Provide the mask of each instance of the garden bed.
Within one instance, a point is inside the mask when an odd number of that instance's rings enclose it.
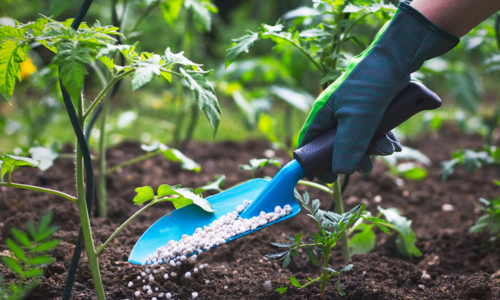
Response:
[[[450,158],[452,150],[462,148],[481,149],[483,139],[477,136],[465,136],[450,128],[446,128],[438,135],[422,137],[415,146],[433,161],[427,178],[418,182],[406,181],[400,188],[382,174],[386,171],[382,163],[377,163],[367,182],[358,174],[354,175],[343,197],[347,209],[364,201],[369,211],[376,212],[377,206],[398,208],[405,216],[413,220],[413,229],[419,239],[417,245],[425,256],[418,259],[408,260],[399,255],[394,246],[393,238],[378,230],[376,249],[370,254],[355,255],[352,259],[353,269],[342,274],[341,284],[347,296],[341,297],[334,288],[334,281],[328,282],[325,299],[500,299],[500,254],[497,249],[489,248],[488,235],[470,235],[467,230],[479,216],[474,205],[479,197],[495,198],[500,190],[491,180],[500,178],[498,169],[490,167],[481,169],[473,174],[466,174],[461,166],[446,182],[439,181],[440,161]],[[279,265],[265,258],[265,254],[278,251],[269,242],[285,240],[285,234],[295,234],[302,230],[307,237],[315,228],[313,220],[302,213],[294,218],[256,232],[200,255],[197,263],[208,263],[209,267],[187,279],[179,276],[175,279],[157,280],[151,286],[172,294],[174,299],[191,299],[193,290],[199,293],[198,299],[315,299],[319,289],[319,284],[300,289],[292,287],[288,279],[292,273],[300,281],[318,270],[308,260],[305,253],[293,258],[288,270],[282,270]],[[186,187],[200,187],[221,173],[226,175],[226,188],[251,177],[250,173],[239,169],[238,165],[247,163],[249,159],[264,157],[264,152],[269,146],[267,142],[250,141],[242,143],[191,143],[185,154],[202,166],[202,171],[196,174],[183,170],[177,165],[158,156],[145,162],[127,167],[108,177],[108,219],[91,219],[96,245],[105,241],[114,229],[138,209],[133,203],[136,187],[147,185],[154,187],[164,184],[181,184]],[[57,197],[32,191],[3,188],[0,192],[0,252],[6,250],[4,245],[12,227],[23,228],[28,219],[38,220],[48,208],[54,212],[54,223],[61,228],[54,236],[62,241],[60,246],[51,253],[58,261],[44,269],[45,274],[41,284],[27,299],[60,299],[79,227],[78,213],[73,204]],[[99,260],[106,294],[109,299],[137,299],[133,293],[144,285],[135,278],[142,272],[142,267],[127,264],[128,255],[134,244],[146,229],[158,219],[173,209],[172,204],[166,202],[157,204],[136,218],[104,251]],[[15,182],[34,184],[75,194],[74,161],[58,159],[50,170],[41,172],[33,168],[21,168],[12,176]],[[94,299],[93,282],[89,267],[82,255],[72,299]],[[137,143],[125,143],[108,151],[108,162],[110,166],[143,153]],[[311,197],[322,199],[324,210],[331,203],[330,196],[310,188]],[[339,246],[331,261],[334,269],[343,267]],[[0,271],[6,282],[15,280],[12,273],[1,264]],[[277,168],[269,167],[257,172],[258,177],[275,175]],[[262,283],[271,280],[273,290],[266,293]],[[285,163],[290,160],[283,152],[276,155]],[[421,281],[423,270],[431,276],[431,280]],[[285,286],[289,289],[282,295],[274,290]],[[450,204],[454,210],[442,210],[443,204]],[[135,283],[133,289],[126,286],[131,280]],[[373,199],[378,195],[382,198],[378,204]]]

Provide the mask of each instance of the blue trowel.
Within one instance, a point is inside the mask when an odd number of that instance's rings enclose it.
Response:
[[[294,152],[294,159],[282,168],[272,180],[256,179],[247,182],[207,198],[215,212],[210,213],[195,205],[189,205],[173,211],[161,218],[146,231],[136,243],[129,257],[129,262],[136,264],[144,263],[148,255],[153,253],[160,247],[166,245],[169,240],[179,241],[183,234],[192,235],[198,227],[207,226],[229,212],[235,211],[237,206],[242,204],[245,199],[253,202],[239,215],[243,218],[251,218],[258,215],[262,212],[273,212],[276,206],[290,205],[292,209],[291,213],[273,222],[230,238],[226,242],[234,240],[242,236],[291,218],[300,212],[300,206],[296,201],[293,194],[295,186],[300,179],[306,177],[310,180],[314,179],[315,175],[326,169],[331,167],[333,148],[337,128],[333,127],[308,144]],[[396,127],[419,112],[438,108],[441,104],[440,98],[422,84],[412,81],[391,103],[386,110],[382,120],[374,136],[375,139]]]

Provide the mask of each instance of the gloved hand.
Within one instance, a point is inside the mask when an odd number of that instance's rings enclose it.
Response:
[[[324,171],[316,177],[321,180],[330,183],[337,179],[337,174],[351,174],[357,170],[363,173],[372,171],[373,166],[366,151],[370,144],[382,155],[389,155],[402,149],[399,142],[392,132],[372,141],[373,136],[387,107],[400,91],[410,83],[410,74],[418,70],[426,60],[439,56],[450,50],[459,43],[459,38],[436,25],[407,3],[401,2],[393,18],[384,25],[368,48],[359,55],[350,60],[345,72],[318,97],[299,135],[299,149],[338,123],[335,146],[333,150],[332,169]]]

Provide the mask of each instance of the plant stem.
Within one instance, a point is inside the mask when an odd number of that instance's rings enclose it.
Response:
[[[99,208],[99,217],[105,218],[107,214],[107,204],[106,181],[106,140],[107,136],[106,131],[106,124],[108,120],[111,99],[108,97],[103,100],[102,114],[101,118],[100,129],[99,152],[99,166],[98,170],[99,192],[98,202]]]
[[[89,215],[86,204],[83,169],[83,159],[79,144],[77,144],[76,151],[76,175],[78,206],[78,210],[80,218],[82,230],[84,238],[85,247],[94,283],[94,287],[99,300],[105,300],[105,296],[102,281],[100,275],[98,260],[95,254],[94,246],[90,223]],[[80,107],[79,108],[79,112],[81,112]]]
[[[138,157],[122,162],[110,168],[106,171],[106,175],[108,175],[114,172],[118,169],[135,163],[146,160],[152,157],[154,157],[162,153],[159,150],[157,151],[150,152]]]
[[[162,1],[157,1],[154,4],[149,6],[143,13],[139,18],[137,22],[134,25],[131,30],[131,32],[134,32],[137,28],[146,18],[149,13],[153,10],[159,6]]]
[[[150,202],[150,203],[139,210],[127,220],[118,228],[115,231],[103,244],[99,245],[99,246],[95,254],[99,256],[107,245],[124,229],[131,221],[145,210],[155,203],[155,200],[154,200]]]
[[[179,150],[183,153],[186,149],[188,144],[192,138],[194,131],[195,131],[198,119],[199,113],[198,104],[197,106],[196,102],[192,104],[191,111],[190,121],[188,125],[188,130],[187,128],[186,134],[183,140],[180,145]]]
[[[109,82],[99,94],[84,114],[83,113],[82,120],[84,121],[90,116],[95,108],[113,85],[115,84],[121,79],[134,72],[135,70],[136,69],[131,69],[116,76]]]
[[[335,209],[336,207],[336,213],[340,214],[344,214],[344,210],[342,200],[341,190],[339,180],[338,180],[334,182],[333,186]],[[341,238],[342,248],[342,252],[344,263],[348,263],[350,259],[349,243],[349,239],[347,234],[344,233]]]
[[[318,277],[314,279],[301,286],[301,288],[304,288],[313,283],[321,279],[321,277]]]
[[[68,194],[58,191],[50,189],[34,186],[21,184],[11,183],[4,183],[0,182],[0,187],[5,186],[5,187],[9,187],[25,189],[37,191],[55,195],[65,198],[75,203],[77,203],[77,198]]]
[[[326,186],[322,185],[321,184],[306,180],[299,180],[297,184],[301,185],[308,186],[312,187],[329,194],[333,196],[334,193]]]
[[[328,275],[328,271],[324,268],[327,268],[330,255],[330,250],[329,248],[324,246],[323,249],[324,264],[323,265],[323,272],[321,273],[321,277],[320,298],[323,299],[324,292],[326,284],[329,278]]]

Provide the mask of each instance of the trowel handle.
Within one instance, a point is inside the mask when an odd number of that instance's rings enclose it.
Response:
[[[410,82],[408,86],[398,94],[390,104],[386,110],[379,126],[374,135],[374,139],[378,138],[399,125],[421,111],[435,109],[441,106],[441,100],[437,95],[422,84],[417,82]],[[302,167],[308,179],[313,180],[317,174],[326,169],[331,168],[332,164],[332,157],[337,127],[335,126],[318,137],[306,145],[294,151],[294,157]]]

